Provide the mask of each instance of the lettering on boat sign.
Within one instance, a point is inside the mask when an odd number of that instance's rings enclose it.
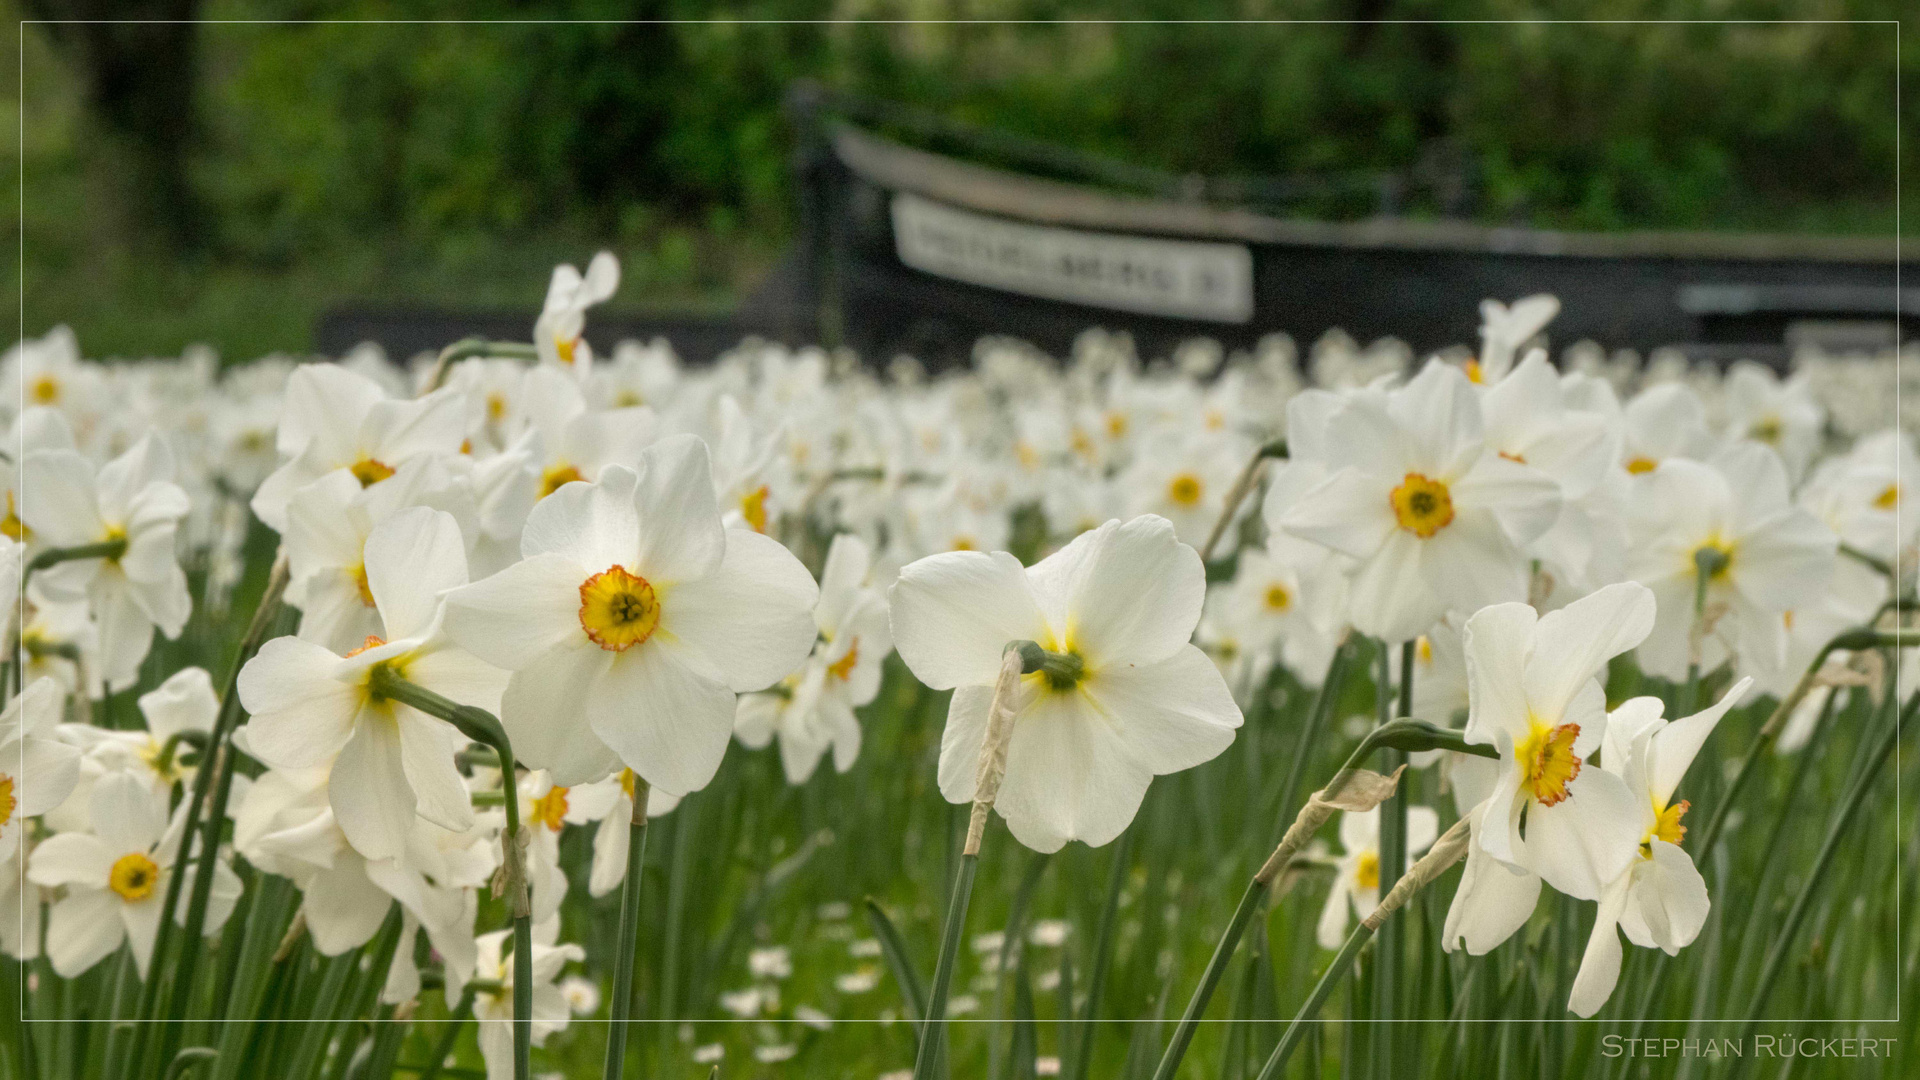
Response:
[[[964,210],[902,192],[892,197],[891,214],[898,256],[904,264],[922,272],[1009,292],[1139,313],[1231,323],[1247,323],[1253,312],[1252,258],[1247,245],[1152,238],[1021,223]]]

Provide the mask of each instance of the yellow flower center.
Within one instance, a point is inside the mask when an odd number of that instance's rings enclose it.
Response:
[[[494,421],[500,420],[506,414],[507,402],[505,396],[497,391],[487,395],[485,401],[485,408],[488,419]]]
[[[1873,500],[1873,504],[1877,509],[1888,510],[1896,508],[1900,500],[1901,492],[1898,485],[1889,485]],[[11,512],[11,495],[9,495],[9,509]]]
[[[568,807],[568,787],[556,786],[549,789],[546,795],[533,800],[531,814],[533,820],[546,826],[549,830],[557,832],[561,830]]]
[[[1288,589],[1283,585],[1275,583],[1268,586],[1264,595],[1264,600],[1267,607],[1274,611],[1284,611],[1290,608],[1292,601],[1292,597]]]
[[[558,356],[561,362],[569,366],[574,365],[579,338],[568,339],[556,339],[555,343]]]
[[[31,387],[31,393],[35,403],[43,405],[51,405],[57,403],[61,396],[61,386],[58,380],[52,375],[42,375],[34,381]]]
[[[1582,763],[1572,747],[1580,732],[1579,724],[1566,724],[1554,727],[1536,723],[1529,738],[1516,749],[1516,756],[1523,770],[1523,789],[1544,806],[1554,806],[1568,797],[1568,786],[1581,770]]]
[[[1377,852],[1369,851],[1361,855],[1355,868],[1355,885],[1359,890],[1377,890],[1380,882],[1380,858]]]
[[[740,497],[740,510],[743,518],[754,531],[762,534],[766,532],[769,520],[767,502],[770,491],[768,485],[762,485]]]
[[[637,407],[645,404],[645,399],[638,391],[628,388],[619,391],[613,398],[613,406],[617,408]]]
[[[0,533],[17,542],[25,542],[31,533],[17,514],[14,491],[7,491],[6,496],[6,513],[4,519],[0,519]]]
[[[154,891],[159,873],[158,865],[145,854],[135,852],[124,855],[113,864],[109,877],[109,887],[127,901],[141,901]]]
[[[1129,425],[1127,417],[1122,412],[1109,412],[1105,418],[1105,425],[1109,436],[1115,439],[1121,438],[1126,434]]]
[[[0,828],[10,823],[16,806],[16,800],[14,794],[15,783],[12,777],[4,774],[0,774]]]
[[[631,768],[623,768],[618,778],[623,792],[630,801],[635,797],[636,775]]]
[[[1423,664],[1431,664],[1433,660],[1433,648],[1430,638],[1426,635],[1420,635],[1416,640],[1416,652],[1419,662]]]
[[[1777,443],[1783,434],[1783,423],[1778,417],[1769,416],[1761,419],[1752,424],[1749,429],[1749,436],[1758,441],[1770,444]]]
[[[1497,452],[1499,457],[1523,465],[1527,463],[1526,459],[1523,454],[1519,453],[1502,450]]]
[[[1390,492],[1390,501],[1399,525],[1423,539],[1431,538],[1454,519],[1454,510],[1447,484],[1416,473],[1405,474],[1403,483]]]
[[[858,662],[859,649],[857,636],[850,645],[845,655],[840,659],[827,667],[828,673],[843,681],[847,681]]]
[[[371,608],[376,607],[376,601],[371,591],[369,578],[364,564],[360,564],[353,567],[352,572],[359,596],[364,606]]]
[[[1625,468],[1630,474],[1641,475],[1654,471],[1658,467],[1658,462],[1651,458],[1643,456],[1636,456],[1627,462]]]
[[[383,462],[370,458],[362,458],[349,467],[350,472],[359,482],[363,488],[369,487],[394,475],[396,469]]]
[[[1679,846],[1688,829],[1680,821],[1690,808],[1690,801],[1683,800],[1663,809],[1655,803],[1656,821],[1643,838],[1640,847],[1643,858],[1652,859],[1651,842],[1655,839]]]
[[[954,537],[950,550],[955,551],[969,551],[978,550],[975,542],[968,536]]]
[[[1200,478],[1190,472],[1183,472],[1174,476],[1168,484],[1168,497],[1173,503],[1185,507],[1195,507],[1202,498],[1204,487]]]
[[[578,469],[569,464],[561,463],[543,471],[538,497],[543,498],[554,493],[567,483],[585,480]]]
[[[1473,384],[1484,384],[1484,370],[1477,359],[1469,359],[1465,365],[1465,374]]]
[[[603,649],[619,652],[645,641],[658,626],[660,610],[655,591],[647,580],[616,565],[591,577],[580,586],[581,605],[579,619],[588,637]]]

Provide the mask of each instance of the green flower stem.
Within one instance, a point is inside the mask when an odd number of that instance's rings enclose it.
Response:
[[[1373,982],[1373,1020],[1392,1021],[1399,1015],[1400,969],[1405,950],[1402,924],[1397,921],[1383,928],[1375,948],[1375,978]],[[1380,808],[1379,852],[1383,879],[1397,881],[1407,869],[1407,829],[1409,800],[1404,789],[1397,789]],[[1386,1078],[1394,1062],[1393,1043],[1399,1028],[1390,1023],[1376,1023],[1372,1029],[1374,1075]],[[1402,643],[1398,692],[1398,714],[1405,717],[1412,714],[1412,677],[1418,641]],[[1385,702],[1389,688],[1385,680],[1391,657],[1386,645],[1382,642],[1380,695]],[[1408,763],[1406,751],[1389,749],[1385,763],[1388,773]]]
[[[1245,466],[1230,490],[1220,515],[1199,552],[1203,564],[1209,560],[1235,517],[1240,506],[1257,482],[1261,468],[1268,458],[1286,458],[1288,454],[1287,443],[1283,438],[1268,443],[1259,448]]]
[[[470,1018],[476,990],[473,984],[469,983],[452,1012],[424,1068],[419,1074],[419,1080],[435,1080],[442,1070],[446,1060],[452,1053],[459,1035],[465,1023]]]
[[[945,1010],[986,824],[1005,771],[1007,747],[1012,733],[1012,699],[1020,676],[1039,673],[1054,681],[1075,682],[1083,674],[1079,657],[1048,652],[1032,641],[1016,640],[1006,645],[992,697],[976,775],[975,792],[967,836],[953,890],[916,1059],[914,1080],[931,1080],[941,1059],[945,1032]]]
[[[446,346],[437,357],[426,387],[426,393],[440,388],[451,366],[461,360],[476,358],[495,358],[531,361],[538,358],[537,346],[531,343],[494,341],[472,336]]]
[[[164,994],[168,1020],[181,1021],[191,1000],[191,990],[199,955],[199,931],[204,924],[231,782],[231,763],[228,743],[240,717],[241,706],[236,688],[239,672],[267,638],[281,615],[281,600],[289,579],[288,561],[283,551],[275,560],[266,585],[229,672],[216,721],[208,736],[187,802],[176,872],[170,875],[150,964],[150,972],[167,971],[176,930],[176,913],[188,875],[183,872],[193,854],[188,839],[202,831],[199,863],[195,866],[186,924],[177,934],[183,943],[179,963],[169,980],[150,976],[142,993],[137,1017],[140,1022],[131,1042],[128,1060],[136,1075],[152,1075],[171,1054],[182,1025],[176,1022],[164,1024],[158,1034],[159,1054],[151,1061],[146,1056],[150,1022],[159,1016]]]
[[[1234,915],[1223,934],[1155,1072],[1155,1080],[1170,1080],[1173,1076],[1247,926],[1272,883],[1306,841],[1311,830],[1289,829],[1249,884]],[[1378,726],[1365,737],[1321,794],[1329,800],[1338,796],[1372,752],[1384,748],[1405,752],[1442,749],[1495,759],[1499,754],[1493,747],[1466,743],[1463,734],[1417,720],[1403,718]]]
[[[1089,1069],[1094,1036],[1099,1020],[1099,1010],[1111,962],[1118,918],[1119,897],[1128,875],[1133,829],[1124,830],[1114,846],[1100,922],[1098,926],[1086,998],[1081,1014],[1076,1048],[1064,1070],[1067,1080],[1084,1080]]]
[[[610,1022],[603,1072],[605,1080],[619,1080],[622,1074],[632,1013],[633,975],[641,894],[641,879],[644,862],[648,823],[647,808],[651,786],[636,773],[634,779],[626,875],[623,885]]]
[[[946,1007],[954,968],[956,962],[978,861],[977,853],[962,854],[950,900],[942,942],[915,1063],[914,1080],[932,1080],[943,1049]]]
[[[1392,914],[1404,906],[1412,896],[1463,857],[1470,841],[1469,819],[1463,818],[1448,830],[1419,861],[1399,879],[1374,912],[1359,922],[1289,1026],[1259,1075],[1258,1080],[1276,1080],[1294,1049],[1328,997],[1352,967],[1361,950]]]
[[[1881,769],[1893,753],[1903,729],[1920,707],[1920,692],[1902,708],[1897,708],[1894,699],[1888,698],[1889,716],[1884,732],[1868,757],[1857,780],[1844,796],[1830,823],[1821,847],[1767,955],[1745,1014],[1747,1018],[1742,1031],[1743,1041],[1752,1033],[1788,952],[1849,826],[1870,792]]]
[[[508,899],[514,942],[514,1080],[526,1080],[530,1066],[532,993],[530,897],[525,872],[518,799],[512,796],[515,760],[509,739],[498,719],[484,709],[455,702],[404,679],[384,663],[371,670],[368,685],[373,694],[397,701],[452,724],[470,739],[493,746],[500,763],[503,787],[510,793],[503,803],[508,825],[503,841],[502,890]]]
[[[1347,674],[1353,663],[1358,645],[1350,636],[1337,647],[1305,723],[1301,728],[1281,791],[1276,810],[1276,831],[1269,846],[1276,846],[1280,843],[1291,814],[1297,812],[1292,807],[1316,742],[1329,721],[1345,686]]]

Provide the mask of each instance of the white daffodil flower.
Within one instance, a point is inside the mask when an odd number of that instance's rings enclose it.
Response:
[[[863,539],[844,533],[833,538],[822,573],[820,599],[813,612],[820,637],[807,664],[768,692],[742,696],[736,713],[734,734],[745,747],[759,750],[778,736],[787,781],[796,785],[805,783],[829,748],[833,750],[835,771],[846,772],[858,757],[862,735],[855,709],[872,701],[878,692],[885,659],[893,651],[885,596],[872,586],[872,554]]]
[[[1480,307],[1482,322],[1479,333],[1483,343],[1478,359],[1468,363],[1467,374],[1473,382],[1490,386],[1498,384],[1507,378],[1521,347],[1539,335],[1560,311],[1560,300],[1551,294],[1536,294],[1514,301],[1510,306],[1493,299],[1482,300]]]
[[[66,732],[86,753],[90,765],[104,773],[127,771],[142,777],[158,794],[168,794],[176,782],[192,778],[194,769],[181,763],[183,758],[199,750],[175,737],[187,732],[210,732],[219,711],[219,702],[206,669],[191,667],[182,669],[152,691],[140,696],[137,703],[148,727],[143,731],[102,729],[83,725],[70,725]]]
[[[1817,517],[1792,502],[1785,469],[1772,449],[1744,441],[1719,451],[1709,463],[1668,460],[1635,495],[1634,545],[1628,575],[1651,588],[1659,608],[1654,628],[1636,654],[1644,671],[1674,680],[1683,679],[1691,661],[1709,671],[1736,654],[1744,670],[1767,673],[1783,666],[1787,644],[1785,613],[1816,601],[1832,576],[1838,539]],[[1704,601],[1701,617],[1696,618],[1696,603]]]
[[[478,959],[475,978],[496,982],[501,989],[480,991],[474,995],[473,1015],[478,1024],[478,1040],[486,1067],[488,1080],[514,1080],[513,989],[515,976],[511,955],[503,951],[512,933],[508,929],[481,935],[476,941]],[[585,960],[584,950],[576,944],[553,945],[551,936],[536,933],[535,937],[547,936],[547,941],[532,941],[531,1041],[534,1046],[542,1046],[549,1035],[567,1028],[572,1014],[567,995],[555,983],[567,963]]]
[[[1723,379],[1721,403],[1724,414],[1724,437],[1734,441],[1746,439],[1762,443],[1778,452],[1795,482],[1803,476],[1821,442],[1826,413],[1812,394],[1808,377],[1802,373],[1783,382],[1773,370],[1751,362],[1737,362],[1728,369]]]
[[[147,654],[155,627],[171,639],[180,633],[192,609],[186,578],[176,556],[176,530],[192,504],[175,480],[174,460],[163,439],[150,434],[97,471],[90,460],[73,451],[41,451],[29,454],[22,465],[23,481],[32,495],[23,509],[24,522],[43,547],[62,548],[124,541],[121,555],[65,561],[36,575],[35,584],[56,600],[87,599],[99,630],[99,644],[108,668],[105,678],[108,689],[123,689]]]
[[[800,562],[770,537],[722,527],[704,444],[692,436],[675,436],[647,448],[637,471],[611,465],[596,483],[568,484],[536,506],[522,536],[523,561],[448,596],[448,633],[472,652],[514,672],[502,703],[501,719],[522,761],[552,771],[555,783],[573,784],[602,779],[623,763],[655,786],[680,795],[703,788],[716,772],[732,733],[736,693],[764,689],[802,663],[817,634],[811,614],[819,590]]]
[[[527,425],[524,438],[536,476],[529,504],[552,494],[565,484],[579,480],[596,481],[607,466],[616,464],[632,467],[637,464],[642,450],[656,438],[656,419],[651,409],[640,407],[600,410],[589,409],[578,380],[556,367],[541,366],[527,372],[522,392]]]
[[[36,959],[40,954],[43,912],[52,891],[31,882],[25,877],[30,853],[25,845],[16,844],[13,851],[0,860],[0,953],[24,961]]]
[[[620,277],[619,261],[609,252],[601,251],[592,258],[584,276],[571,264],[562,264],[554,269],[542,311],[534,326],[533,338],[539,358],[543,364],[555,365],[584,382],[591,373],[593,365],[592,347],[584,340],[585,313],[588,308],[609,298],[618,288]]]
[[[1310,685],[1316,685],[1330,662],[1345,626],[1348,582],[1342,557],[1319,545],[1283,534],[1274,534],[1263,547],[1241,551],[1234,576],[1224,599],[1224,617],[1233,624],[1245,645],[1273,653]]]
[[[1006,645],[1023,639],[1079,661],[1078,678],[1039,672],[1021,678],[1005,773],[995,806],[1019,842],[1037,851],[1056,851],[1071,839],[1099,846],[1117,837],[1133,819],[1152,777],[1190,768],[1218,756],[1231,742],[1243,718],[1216,666],[1189,641],[1200,616],[1206,584],[1197,552],[1178,541],[1171,522],[1150,515],[1124,523],[1113,521],[1080,536],[1030,569],[1006,553],[957,552],[929,557],[906,567],[890,592],[894,644],[911,671],[930,689],[955,689],[942,742],[938,783],[949,802],[971,802],[993,691]]]
[[[1712,453],[1713,437],[1706,424],[1705,407],[1693,390],[1683,383],[1668,383],[1649,387],[1630,399],[1624,408],[1620,463],[1631,476],[1644,477],[1654,473],[1667,461],[1675,459],[1703,460]]]
[[[1351,918],[1367,918],[1378,905],[1381,894],[1380,815],[1378,807],[1364,812],[1343,812],[1339,829],[1342,852],[1335,863],[1334,878],[1316,927],[1316,939],[1323,948],[1337,950],[1345,943]],[[1439,834],[1437,813],[1428,806],[1410,806],[1407,818],[1406,851],[1409,863],[1433,844]],[[1390,889],[1394,881],[1384,882]]]
[[[1119,489],[1127,495],[1128,517],[1152,513],[1171,520],[1181,541],[1197,547],[1203,545],[1226,507],[1226,500],[1238,474],[1256,447],[1237,433],[1204,431],[1190,434],[1166,434],[1149,440],[1116,482]]]
[[[1636,583],[1612,585],[1543,617],[1524,604],[1499,604],[1481,610],[1467,620],[1464,630],[1470,701],[1465,740],[1498,749],[1500,769],[1492,792],[1479,810],[1474,842],[1497,860],[1535,872],[1555,889],[1581,899],[1598,899],[1603,887],[1626,869],[1639,838],[1637,807],[1625,782],[1610,772],[1586,767],[1586,760],[1601,744],[1608,723],[1601,681],[1609,659],[1632,648],[1648,635],[1655,618],[1653,593]]]
[[[237,689],[253,718],[247,727],[249,748],[262,761],[285,768],[311,768],[332,763],[330,798],[338,822],[355,849],[371,860],[399,856],[416,813],[445,828],[460,832],[474,823],[469,795],[453,756],[466,741],[450,723],[375,694],[368,683],[382,665],[409,681],[457,702],[495,710],[507,675],[456,646],[440,633],[442,593],[467,583],[466,561],[460,530],[450,514],[418,506],[394,515],[375,529],[366,542],[366,573],[384,631],[344,657],[312,642],[286,636],[268,642],[241,672]]]
[[[269,769],[248,789],[234,816],[234,848],[258,869],[290,879],[303,892],[302,914],[316,951],[332,957],[367,943],[378,931],[395,901],[403,907],[409,942],[414,928],[425,928],[447,971],[446,997],[450,1007],[474,969],[472,925],[478,908],[476,890],[487,882],[494,869],[499,844],[482,830],[454,834],[417,818],[402,858],[370,861],[355,851],[338,825],[329,798],[327,769]],[[396,951],[395,965],[404,980],[411,963],[411,949]]]
[[[778,518],[783,499],[776,497],[776,487],[782,488],[778,454],[785,435],[785,425],[778,426],[762,439],[755,440],[754,427],[732,395],[722,395],[717,404],[717,438],[713,445],[713,466],[716,497],[728,528],[747,528],[764,535]]]
[[[290,566],[286,601],[302,609],[298,635],[342,654],[358,647],[369,637],[383,632],[366,571],[366,542],[376,526],[411,506],[427,506],[453,513],[457,521],[473,521],[471,499],[434,459],[418,456],[401,467],[389,481],[365,488],[344,469],[329,473],[296,492],[288,504],[284,543]],[[463,539],[473,530],[462,528]]]
[[[1463,947],[1471,955],[1483,955],[1502,944],[1528,922],[1537,907],[1542,881],[1533,871],[1496,859],[1479,840],[1484,828],[1505,828],[1505,821],[1488,822],[1484,810],[1499,785],[1504,763],[1466,754],[1447,754],[1445,767],[1458,813],[1469,822],[1470,838],[1463,874],[1446,916],[1441,943],[1445,953]]]
[[[1816,466],[1799,494],[1799,503],[1824,521],[1852,548],[1889,562],[1897,561],[1920,534],[1920,502],[1913,497],[1920,489],[1920,454],[1916,454],[1912,437],[1902,429],[1887,429],[1860,438],[1846,455],[1827,459]]]
[[[1395,643],[1413,639],[1451,609],[1466,611],[1527,596],[1528,564],[1522,549],[1552,525],[1559,515],[1562,495],[1553,479],[1536,469],[1498,454],[1486,444],[1480,398],[1460,370],[1434,361],[1406,386],[1390,392],[1372,390],[1353,393],[1326,421],[1326,447],[1331,475],[1300,497],[1280,520],[1282,529],[1358,559],[1351,596],[1351,622],[1362,632]]]
[[[1607,1002],[1618,980],[1622,958],[1618,930],[1639,946],[1662,949],[1671,956],[1693,941],[1704,925],[1711,905],[1705,882],[1680,844],[1688,828],[1682,824],[1689,802],[1672,800],[1676,788],[1714,728],[1753,684],[1745,678],[1707,710],[1671,723],[1660,716],[1664,705],[1658,697],[1633,698],[1611,713],[1600,761],[1601,767],[1623,779],[1635,797],[1640,841],[1628,869],[1607,885],[1601,896],[1595,924],[1572,988],[1568,1009],[1581,1017],[1591,1017]]]
[[[1593,587],[1621,578],[1628,538],[1609,499],[1621,435],[1617,410],[1581,408],[1570,402],[1567,385],[1542,350],[1533,350],[1511,373],[1487,389],[1483,399],[1487,447],[1503,458],[1528,465],[1549,476],[1559,487],[1562,506],[1553,526],[1534,540],[1527,548],[1558,581]]]
[[[287,510],[294,493],[333,471],[346,470],[364,489],[385,481],[418,456],[456,454],[464,439],[464,402],[458,391],[448,387],[419,399],[391,399],[377,382],[338,364],[315,364],[298,367],[289,380],[276,439],[278,452],[288,459],[261,484],[250,503],[256,514],[278,533],[288,532]]]
[[[181,845],[184,815],[168,820],[167,802],[138,778],[126,773],[107,776],[94,785],[91,801],[92,832],[62,832],[43,841],[32,851],[27,877],[40,887],[65,887],[64,895],[53,903],[48,915],[46,951],[56,973],[74,979],[117,950],[124,941],[130,944],[139,976],[144,980],[161,918],[165,894]],[[204,928],[208,935],[216,934],[242,894],[242,883],[222,858],[214,863],[214,880]],[[175,916],[184,920],[184,907]]]
[[[26,820],[48,812],[68,798],[79,778],[81,751],[56,737],[65,694],[55,680],[42,678],[30,684],[0,712],[0,860],[9,859],[20,846]]]

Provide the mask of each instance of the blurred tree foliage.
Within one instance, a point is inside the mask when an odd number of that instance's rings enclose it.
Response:
[[[162,64],[133,71],[158,98],[117,106],[99,93],[106,50],[72,27],[28,27],[26,112],[29,197],[29,268],[51,286],[84,267],[95,281],[145,268],[160,276],[294,274],[322,292],[537,298],[546,261],[612,243],[656,299],[734,294],[790,231],[790,137],[781,102],[796,77],[1171,172],[1231,175],[1423,170],[1435,162],[1473,177],[1478,217],[1572,228],[1743,228],[1891,232],[1896,165],[1916,176],[1914,139],[1900,149],[1895,107],[1896,26],[1884,24],[1381,23],[1246,25],[1089,22],[1040,24],[782,20],[1492,19],[1534,17],[1538,6],[1518,0],[667,0],[345,0],[196,0],[203,22],[174,49],[188,86]],[[1897,0],[1562,0],[1553,15],[1569,19],[1894,19]],[[23,0],[31,18],[92,10],[101,0]],[[190,231],[171,225],[154,195],[171,183]],[[49,218],[85,201],[87,226],[69,229]],[[548,22],[592,19],[694,20],[643,25]],[[106,272],[98,248],[134,252]],[[54,288],[48,318],[68,317]]]

